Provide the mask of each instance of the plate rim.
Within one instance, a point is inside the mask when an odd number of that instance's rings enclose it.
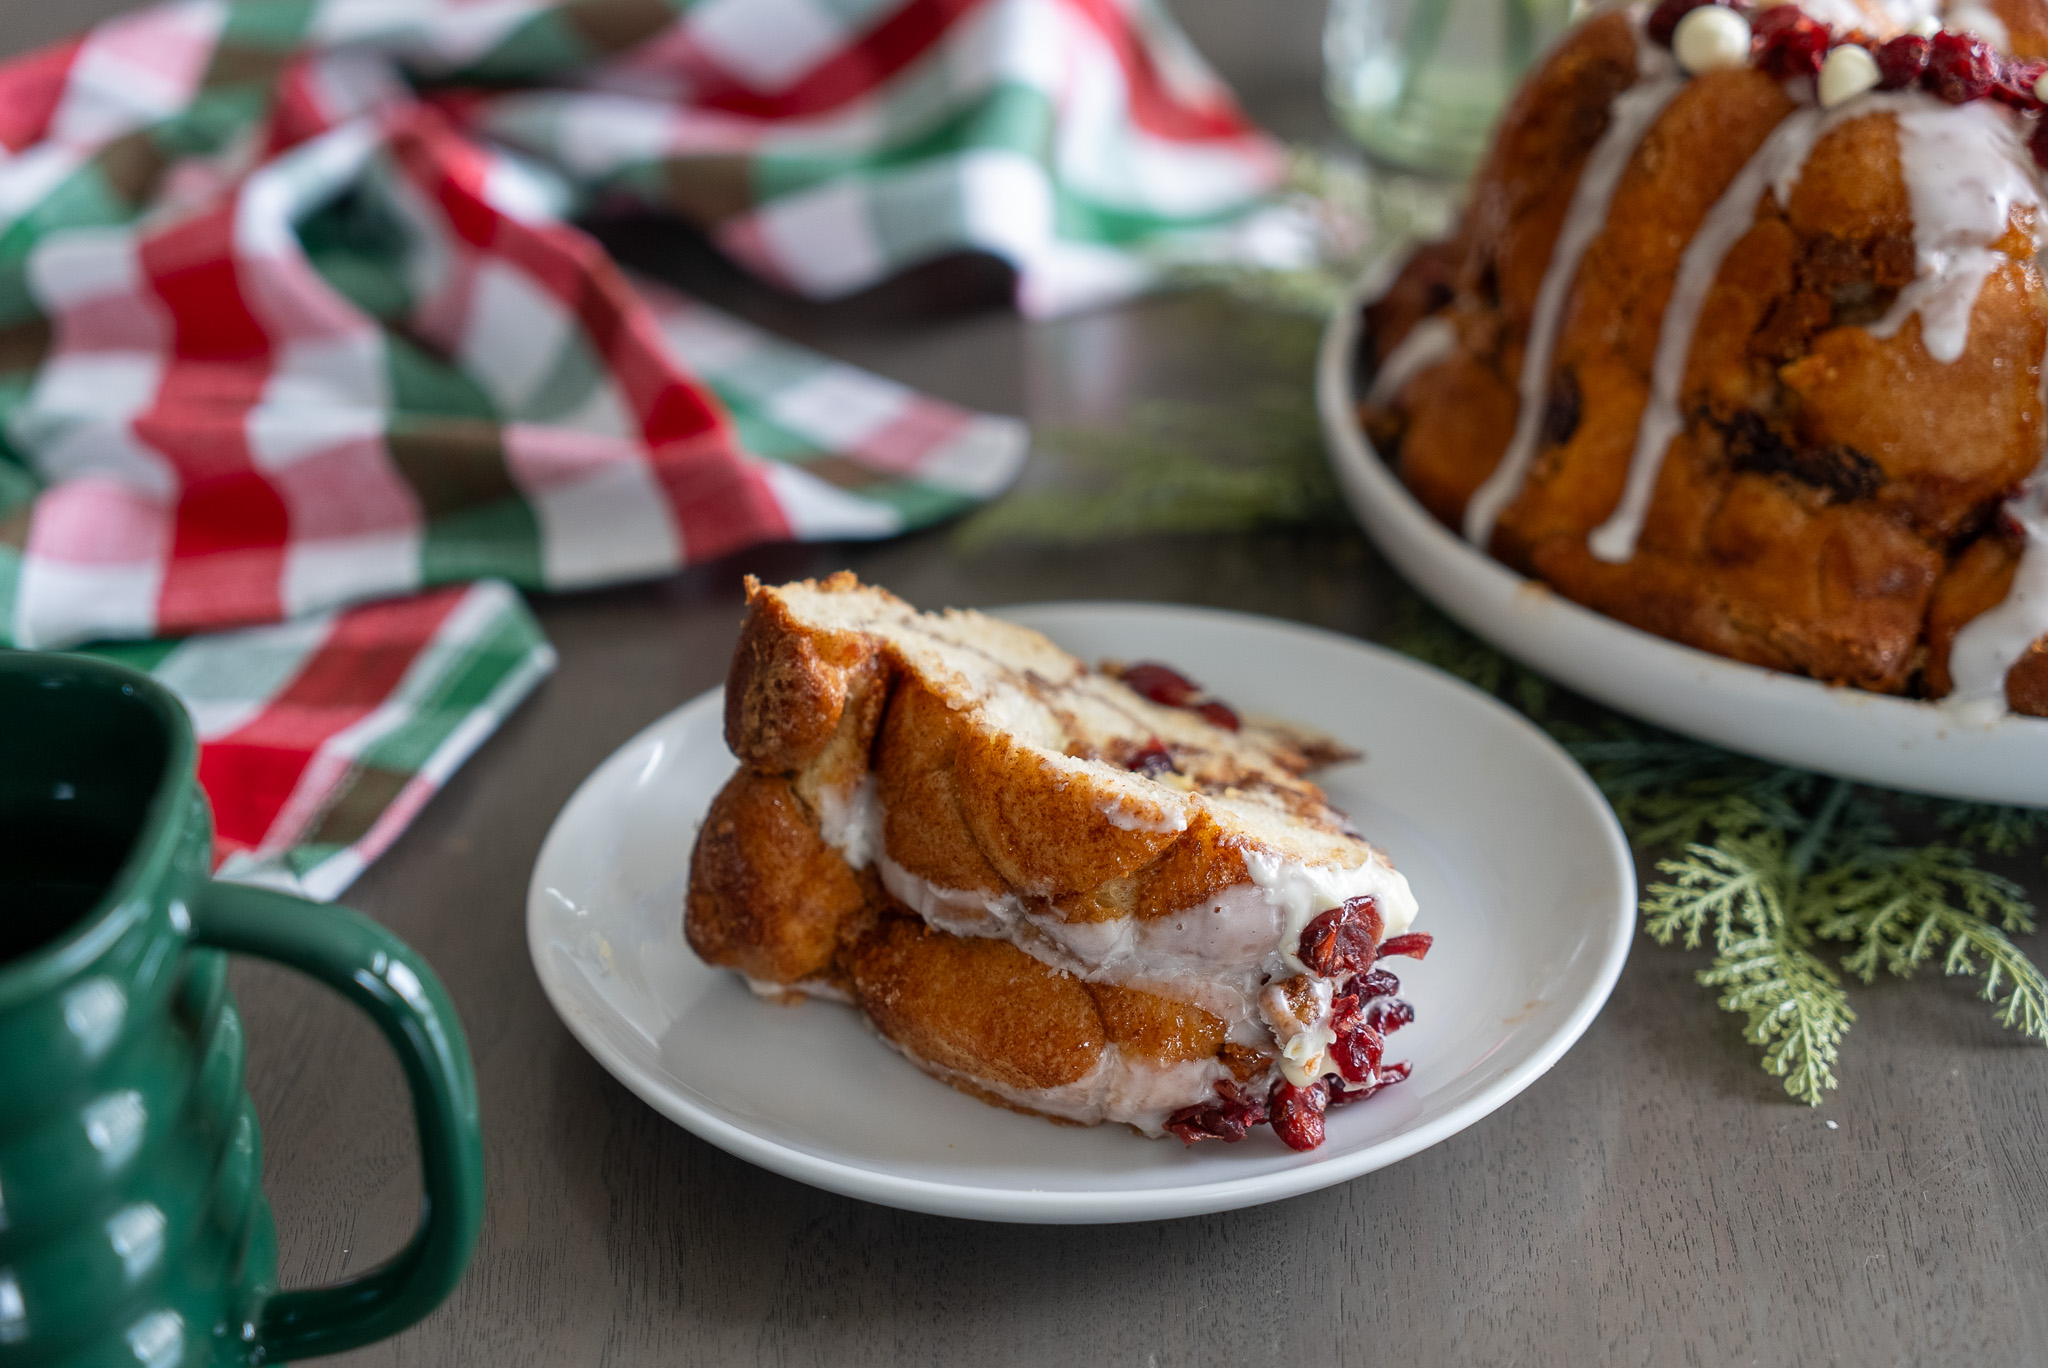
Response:
[[[824,1156],[756,1133],[682,1097],[608,1040],[568,1002],[569,984],[549,970],[541,924],[549,908],[542,877],[565,841],[570,812],[593,797],[609,770],[650,737],[688,714],[722,707],[723,686],[715,687],[663,713],[616,747],[583,778],[554,818],[536,856],[527,889],[526,925],[529,959],[551,1009],[598,1064],[648,1105],[703,1140],[759,1167],[831,1192],[905,1210],[1001,1223],[1102,1224],[1189,1217],[1287,1199],[1341,1183],[1398,1162],[1472,1126],[1519,1096],[1551,1069],[1582,1037],[1611,997],[1634,940],[1637,893],[1633,855],[1611,807],[1583,769],[1553,738],[1497,698],[1445,672],[1361,638],[1285,619],[1197,605],[1116,601],[1033,601],[984,609],[1016,620],[1059,615],[1104,618],[1139,612],[1274,630],[1363,652],[1381,666],[1406,671],[1500,716],[1550,761],[1595,817],[1607,863],[1621,876],[1615,905],[1604,910],[1587,903],[1588,929],[1605,939],[1587,987],[1564,1018],[1518,1063],[1440,1117],[1329,1161],[1242,1178],[1120,1192],[1001,1188],[904,1176]]]
[[[1976,773],[1957,783],[1916,771],[1893,751],[1961,756],[1959,744],[2023,745],[2048,762],[2048,719],[2005,714],[1988,724],[1965,720],[1936,701],[1908,699],[1840,686],[1718,655],[1650,633],[1585,607],[1473,548],[1429,513],[1383,461],[1355,417],[1354,358],[1363,303],[1384,288],[1400,262],[1393,266],[1368,272],[1353,283],[1324,324],[1317,357],[1316,402],[1329,458],[1352,514],[1412,588],[1489,644],[1590,698],[1669,730],[1765,760],[1884,787],[1972,801],[2048,806],[2048,779],[2031,787]],[[1640,691],[1618,687],[1583,664],[1612,651],[1679,688],[1664,695],[1682,701],[1693,688],[1712,688],[1748,705],[1866,730],[1873,753],[1845,758],[1827,742],[1793,736],[1782,748],[1756,745],[1748,731],[1713,725],[1676,707],[1645,704]],[[1494,620],[1525,613],[1532,603],[1554,618],[1548,644],[1525,645]]]

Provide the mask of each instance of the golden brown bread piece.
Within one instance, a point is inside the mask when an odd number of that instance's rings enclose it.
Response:
[[[1930,354],[1924,311],[1891,311],[1917,272],[1914,200],[1900,152],[1902,111],[1943,108],[1921,93],[1871,94],[1823,126],[1783,198],[1763,192],[1750,227],[1723,259],[1692,330],[1677,402],[1682,425],[1655,472],[1654,492],[1630,559],[1603,561],[1588,540],[1619,508],[1650,394],[1652,367],[1680,263],[1710,211],[1778,126],[1813,97],[1752,66],[1688,78],[1642,134],[1566,293],[1550,362],[1541,434],[1528,471],[1492,528],[1488,549],[1506,563],[1619,620],[1732,658],[1882,692],[1941,697],[1951,689],[1946,656],[1960,628],[2002,600],[2014,556],[1997,511],[2043,459],[2041,361],[2048,338],[2048,298],[2035,263],[2036,207],[2016,197],[1953,360]],[[1455,529],[1508,448],[1534,304],[1589,155],[1612,123],[1615,97],[1647,76],[1629,15],[1611,10],[1578,27],[1531,76],[1511,104],[1456,238],[1411,262],[1382,302],[1366,309],[1370,356],[1383,362],[1425,317],[1448,320],[1457,348],[1360,416],[1423,507]],[[1997,0],[2015,55],[2048,53],[2048,0]],[[2021,682],[2048,665],[2019,665],[2006,678],[2012,709],[2041,713],[2048,688]]]
[[[1048,967],[1006,941],[957,936],[934,930],[913,916],[887,915],[849,950],[846,964],[858,1000],[880,1032],[919,1061],[1016,1090],[1051,1089],[1074,1083],[1096,1067],[1107,1039],[1088,987],[1073,976]]]
[[[708,962],[726,965],[762,983],[782,984],[835,979],[842,935],[859,919],[875,897],[839,852],[826,845],[788,778],[742,768],[714,799],[699,834],[693,858],[686,931],[693,950]]]
[[[743,763],[708,811],[692,861],[684,930],[700,957],[741,972],[758,991],[848,994],[885,1038],[922,1067],[977,1096],[1067,1120],[1123,1120],[1156,1135],[1179,1113],[1220,1104],[1218,1088],[1319,1087],[1361,1097],[1384,1081],[1375,1075],[1338,1083],[1328,1020],[1278,1023],[1286,1039],[1308,1032],[1287,1059],[1260,995],[1272,980],[1324,981],[1324,1012],[1363,967],[1309,969],[1294,954],[1303,926],[1325,913],[1371,926],[1374,941],[1404,933],[1415,909],[1405,883],[1304,776],[1309,767],[1348,755],[1325,737],[1154,701],[1023,629],[972,613],[926,615],[846,574],[771,589],[749,580],[749,611],[727,689],[727,740]]]

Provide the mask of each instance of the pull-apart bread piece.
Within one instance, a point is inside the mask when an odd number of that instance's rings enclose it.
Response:
[[[1324,1111],[1406,1077],[1407,1064],[1381,1061],[1385,1034],[1413,1018],[1380,958],[1426,953],[1408,884],[1303,775],[1349,754],[1327,740],[1278,723],[1249,723],[1163,665],[1089,667],[1033,631],[970,611],[927,614],[844,573],[773,588],[748,579],[749,613],[727,683],[726,738],[742,765],[708,810],[693,856],[684,927],[695,952],[769,995],[811,994],[853,1001],[888,1042],[924,1070],[985,1101],[1076,1123],[1125,1122],[1147,1134],[1234,1140],[1264,1121],[1299,1150],[1321,1143]]]

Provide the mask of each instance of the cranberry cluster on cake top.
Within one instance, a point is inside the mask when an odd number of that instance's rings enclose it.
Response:
[[[1975,33],[1944,29],[1933,19],[1923,19],[1915,30],[1883,41],[1860,30],[1838,32],[1792,3],[1754,4],[1747,0],[1660,0],[1646,20],[1647,36],[1670,50],[1688,74],[1749,64],[1779,79],[1815,78],[1819,103],[1830,108],[1870,90],[1920,88],[1953,105],[1991,98],[2023,112],[2039,114],[2048,104],[2048,59],[2004,57]],[[2030,144],[2036,162],[2048,168],[2048,123],[2036,125]]]

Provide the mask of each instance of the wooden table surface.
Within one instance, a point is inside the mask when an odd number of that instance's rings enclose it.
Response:
[[[1486,1120],[1399,1165],[1315,1195],[1230,1214],[1123,1227],[1008,1227],[908,1214],[813,1190],[735,1160],[660,1117],[599,1068],[549,1010],[526,955],[523,895],[540,840],[576,784],[613,749],[662,712],[721,682],[740,618],[739,576],[789,577],[850,567],[926,606],[1105,597],[1219,604],[1374,637],[1384,632],[1396,581],[1356,532],[1143,538],[1076,549],[964,549],[942,530],[882,545],[763,549],[651,585],[537,601],[561,667],[347,896],[430,958],[464,1014],[477,1066],[489,1163],[489,1205],[474,1267],[449,1302],[416,1329],[344,1360],[363,1365],[918,1364],[1879,1364],[2048,1362],[2048,1054],[2003,1032],[1965,986],[1928,979],[1859,991],[1839,1091],[1818,1111],[1789,1102],[1693,975],[1703,958],[1639,941],[1607,1009],[1554,1071]],[[790,334],[931,392],[1053,429],[1111,425],[1149,398],[1229,394],[1261,371],[1242,309],[1207,297],[1168,298],[1032,327],[997,308],[930,316],[931,298],[988,290],[976,272],[937,277],[852,306],[813,310],[751,288],[663,230],[641,226],[613,234],[622,251]],[[399,1247],[417,1217],[416,1155],[397,1066],[363,1018],[281,970],[236,966],[287,1286],[364,1270]],[[30,6],[0,10],[0,51],[48,38],[112,5]],[[1297,119],[1314,52],[1263,111]],[[1213,31],[1229,30],[1226,0],[1187,7]],[[1058,459],[1038,452],[1026,482],[1060,479]]]

